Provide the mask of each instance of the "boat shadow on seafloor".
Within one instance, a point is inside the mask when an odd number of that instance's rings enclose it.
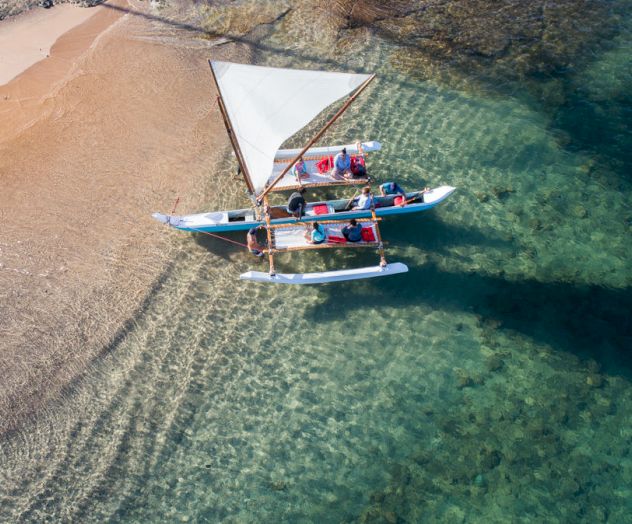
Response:
[[[256,258],[247,251],[246,242],[246,231],[236,231],[234,232],[225,232],[219,233],[214,236],[206,233],[190,233],[196,244],[210,253],[227,261],[233,261],[235,257],[243,256],[245,260],[253,259],[256,265]],[[264,233],[260,233],[262,241]]]
[[[305,313],[323,322],[340,318],[340,312],[361,304],[365,308],[405,308],[411,305],[425,304],[433,309],[461,311],[479,315],[482,328],[512,330],[555,349],[571,353],[583,359],[593,359],[599,364],[602,371],[632,379],[632,288],[613,289],[597,285],[578,284],[570,282],[542,282],[532,279],[514,281],[501,277],[472,272],[452,272],[441,269],[432,261],[420,266],[405,257],[397,258],[411,267],[409,273],[398,278],[406,279],[406,285],[402,286],[390,280],[346,284],[357,288],[347,293],[328,287],[320,287],[320,300]],[[454,325],[455,332],[460,326]]]
[[[394,245],[417,244],[425,251],[430,253],[449,254],[449,249],[455,246],[478,246],[483,249],[490,249],[505,250],[516,249],[516,238],[506,239],[491,234],[475,227],[448,223],[442,220],[437,211],[429,210],[429,212],[421,214],[417,217],[398,215],[390,217],[381,223],[385,233]],[[450,205],[448,201],[442,205]],[[415,263],[411,261],[413,268]]]
[[[248,38],[247,34],[242,36],[222,33],[207,29],[201,26],[170,19],[165,17],[143,12],[137,10],[111,4],[103,3],[103,7],[168,25],[175,29],[196,33],[205,39],[218,38],[217,42],[211,43],[209,47],[233,43],[245,45],[256,51],[262,51],[289,57],[294,57],[318,66],[328,65],[334,68],[340,68],[340,61],[302,52],[297,52],[295,48],[291,47],[286,48],[272,45]],[[388,81],[389,85],[417,87],[413,82],[402,81],[400,76],[381,74],[380,77]],[[271,25],[282,20],[292,9],[288,8],[279,14],[277,18],[260,25]],[[347,71],[363,72],[361,69],[350,67]]]

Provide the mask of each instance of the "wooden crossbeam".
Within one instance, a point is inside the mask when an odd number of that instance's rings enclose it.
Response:
[[[378,242],[324,242],[320,244],[309,244],[302,246],[298,246],[283,248],[273,248],[271,252],[287,252],[318,249],[345,248],[378,248],[382,244]]]
[[[324,221],[316,220],[305,222],[297,221],[292,223],[282,224],[275,224],[268,226],[271,229],[286,229],[298,227],[302,225],[306,226],[311,225],[314,221],[321,225],[334,224],[348,223],[350,219],[339,219],[337,220],[322,220]],[[371,224],[375,224],[384,219],[381,217],[372,218],[356,219],[358,223],[362,224],[364,223]]]
[[[279,186],[275,186],[270,190],[274,192],[292,190],[301,188],[320,187],[354,185],[366,185],[370,183],[370,178],[361,178],[356,179],[336,180],[322,182],[317,182],[311,183],[303,180],[300,184]]]

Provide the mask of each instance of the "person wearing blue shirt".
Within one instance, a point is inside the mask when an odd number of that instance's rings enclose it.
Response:
[[[405,191],[395,182],[387,182],[380,185],[381,196],[395,195],[402,194],[405,198],[406,194]]]
[[[351,167],[351,158],[347,153],[346,148],[343,148],[341,152],[334,157],[334,165],[333,169],[331,173],[334,178],[340,178],[346,175],[352,176]]]
[[[321,225],[314,221],[311,226],[311,232],[309,228],[305,231],[305,237],[308,243],[313,244],[320,244],[324,242],[326,238],[325,230]]]
[[[402,207],[406,205],[406,193],[402,187],[395,182],[387,182],[380,185],[380,192],[382,197],[394,195],[401,195],[401,202],[398,204]]]
[[[344,226],[342,229],[342,233],[346,240],[350,242],[357,242],[362,240],[362,227],[355,219],[351,219],[348,225]]]
[[[363,189],[361,194],[358,199],[356,205],[351,209],[356,210],[365,210],[370,209],[373,203],[373,196],[370,191],[370,187],[366,186]]]

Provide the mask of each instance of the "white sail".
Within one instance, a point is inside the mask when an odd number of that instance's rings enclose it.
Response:
[[[212,65],[224,103],[254,189],[258,195],[263,190],[273,171],[274,158],[281,144],[309,123],[326,107],[359,87],[371,75],[275,68],[213,61]]]

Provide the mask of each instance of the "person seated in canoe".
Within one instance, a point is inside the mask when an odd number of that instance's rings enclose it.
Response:
[[[395,182],[387,182],[380,185],[381,196],[397,195],[400,194],[404,196],[407,194],[404,189]]]
[[[373,196],[370,191],[370,187],[366,185],[363,189],[361,194],[358,199],[356,205],[351,210],[366,210],[371,209],[373,202]]]
[[[346,240],[350,242],[357,242],[362,240],[362,227],[355,219],[351,219],[348,225],[344,226],[342,229],[342,233]]]
[[[404,189],[395,182],[387,182],[380,185],[380,192],[382,197],[396,195],[401,195],[401,201],[398,205],[402,207],[406,205],[406,193]]]
[[[294,165],[291,170],[291,172],[295,177],[297,181],[301,179],[309,178],[309,174],[307,171],[306,165],[302,156]]]
[[[248,231],[247,236],[247,246],[250,252],[254,255],[261,258],[264,254],[265,247],[260,244],[259,243],[256,237],[257,229],[253,227]]]
[[[306,202],[304,196],[306,192],[306,188],[302,188],[297,191],[291,194],[288,200],[287,209],[288,213],[292,215],[298,220],[305,214],[305,210]]]
[[[336,179],[340,179],[353,176],[351,169],[351,161],[350,157],[347,153],[346,148],[343,148],[341,152],[337,154],[334,160],[334,164],[333,169],[331,172],[332,177]]]
[[[323,243],[326,239],[326,235],[323,226],[316,222],[312,222],[310,227],[309,225],[305,232],[305,238],[308,243],[313,244],[319,244]]]
[[[364,158],[362,154],[351,158],[351,168],[352,176],[345,175],[346,178],[363,178],[367,175]]]

